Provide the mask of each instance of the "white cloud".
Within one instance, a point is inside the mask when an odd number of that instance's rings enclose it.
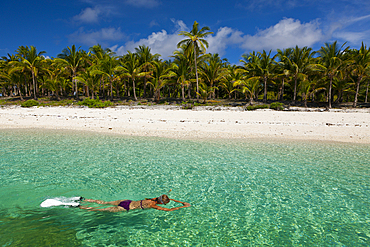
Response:
[[[140,40],[136,42],[132,41],[128,42],[123,46],[118,47],[117,45],[112,47],[111,49],[116,52],[117,55],[121,55],[125,54],[129,51],[134,52],[136,48],[140,45],[145,45],[151,48],[151,52],[154,54],[157,53],[161,55],[165,59],[173,54],[173,53],[177,48],[177,43],[183,39],[183,37],[179,36],[178,33],[170,34],[165,30],[158,32],[154,32],[146,38]]]
[[[293,47],[297,45],[301,47],[304,46],[311,46],[317,42],[321,41],[324,37],[322,31],[319,26],[319,22],[315,20],[308,23],[302,23],[298,20],[295,20],[291,18],[285,18],[275,25],[263,30],[258,31],[258,33],[254,35],[248,35],[244,36],[244,40],[242,46],[245,50],[263,50],[261,49],[269,50],[271,49],[276,50],[277,48],[281,49],[291,47]]]
[[[69,36],[69,41],[72,42],[80,43],[85,45],[92,46],[98,44],[105,44],[105,42],[122,40],[125,36],[125,35],[121,30],[120,28],[104,28],[98,31],[86,31],[85,32],[83,28],[80,28],[79,30]]]
[[[238,44],[242,43],[243,42],[243,38],[242,37],[243,33],[241,32],[228,27],[222,27],[220,28],[219,28],[215,35],[208,36],[206,39],[207,40],[209,44],[209,48],[207,49],[207,53],[217,53],[221,56],[223,56],[226,49],[229,45]]]
[[[161,55],[163,59],[167,59],[169,56],[173,55],[173,53],[177,48],[177,44],[186,37],[178,35],[180,31],[189,31],[189,29],[183,21],[171,19],[175,26],[175,31],[172,33],[168,33],[165,29],[158,32],[154,32],[146,38],[141,39],[138,41],[131,41],[122,46],[116,45],[110,48],[118,55],[126,54],[128,50],[129,51],[134,52],[136,48],[140,45],[145,45],[151,48],[152,54],[157,53]],[[217,31],[215,35],[209,36],[206,38],[209,44],[209,49],[207,49],[207,52],[214,53],[219,53],[222,57],[228,45],[239,44],[243,43],[242,32],[234,30],[228,27],[222,27]]]
[[[178,21],[172,20],[176,27],[176,31],[173,33],[168,33],[165,29],[158,32],[154,32],[146,38],[141,39],[138,41],[128,41],[125,45],[121,46],[116,45],[111,47],[112,51],[116,52],[117,55],[121,55],[125,54],[129,51],[134,52],[136,48],[140,45],[145,45],[151,48],[151,52],[154,54],[157,53],[161,55],[163,59],[168,59],[173,53],[177,48],[177,44],[185,37],[178,35],[179,31],[188,30],[185,24],[180,20]]]
[[[369,33],[370,32],[353,32],[347,31],[349,32],[344,31],[342,32],[337,32],[333,34],[333,37],[337,39],[341,39],[342,40],[347,41],[353,44],[359,44],[370,36]]]
[[[97,23],[99,18],[100,13],[101,15],[101,10],[97,7],[93,8],[95,9],[89,8],[87,8],[81,11],[82,12],[78,15],[73,17],[73,20],[80,22],[87,23]]]
[[[161,3],[157,0],[126,0],[125,2],[130,5],[136,6],[137,7],[141,7],[152,8],[157,6]]]

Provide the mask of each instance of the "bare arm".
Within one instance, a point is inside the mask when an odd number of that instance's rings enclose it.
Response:
[[[168,208],[161,207],[157,205],[153,205],[152,208],[157,210],[168,211],[172,211],[187,207],[188,207],[192,206],[188,203],[179,201],[180,200],[170,199],[171,200],[175,202],[182,203],[183,205],[183,206],[171,208],[170,209]]]

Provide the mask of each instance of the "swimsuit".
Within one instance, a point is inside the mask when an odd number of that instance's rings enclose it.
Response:
[[[131,202],[133,201],[130,200],[126,200],[122,201],[117,205],[124,208],[125,210],[129,211],[130,207],[129,207]],[[144,209],[142,205],[142,199],[140,202],[140,206],[143,210]]]
[[[123,207],[125,210],[129,211],[129,206],[132,201],[130,200],[126,200],[122,201],[117,205]]]

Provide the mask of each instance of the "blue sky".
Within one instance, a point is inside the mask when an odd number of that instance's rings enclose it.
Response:
[[[317,50],[326,42],[332,42],[336,40],[341,43],[347,42],[353,48],[359,49],[362,41],[370,47],[370,0],[233,0],[225,1],[195,0],[181,1],[153,0],[76,0],[72,1],[38,0],[30,1],[17,0],[13,1],[0,1],[0,25],[1,29],[0,48],[0,56],[14,53],[19,46],[35,46],[40,51],[46,51],[48,57],[55,57],[65,48],[74,44],[85,50],[98,43],[115,51],[117,55],[122,55],[140,45],[150,46],[153,53],[160,53],[163,59],[169,59],[182,37],[178,35],[179,31],[189,31],[196,20],[201,27],[207,26],[215,33],[208,37],[209,47],[207,52],[218,53],[232,63],[238,63],[242,54],[256,51],[281,49],[296,46],[309,46]]]

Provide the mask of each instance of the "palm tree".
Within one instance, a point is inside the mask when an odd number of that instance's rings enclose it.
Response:
[[[112,52],[111,54],[106,54],[97,66],[93,66],[95,67],[91,73],[92,76],[99,75],[100,75],[108,79],[110,86],[110,100],[113,100],[113,81],[117,79],[117,75],[116,72],[122,70],[122,68],[119,64],[119,62]]]
[[[297,45],[296,47],[292,49],[292,53],[288,56],[286,60],[289,64],[291,74],[294,79],[294,88],[293,101],[295,104],[297,93],[297,81],[300,77],[302,81],[303,80],[307,73],[307,68],[308,70],[311,60],[311,59],[315,53],[313,51],[312,53],[312,48],[305,47],[301,48],[300,49]]]
[[[110,56],[108,55],[113,53],[112,52],[109,48],[103,49],[99,44],[89,48],[89,52],[92,58],[92,63],[95,67],[98,66],[99,66],[106,56]],[[103,79],[101,78],[100,77],[99,84],[99,96],[103,96],[104,97],[105,88],[104,81],[102,86],[102,83]],[[96,77],[95,75],[94,77]]]
[[[267,102],[267,82],[272,79],[275,68],[276,70],[276,65],[275,59],[277,56],[277,54],[272,57],[271,56],[271,49],[268,54],[264,49],[263,52],[258,52],[257,55],[255,53],[251,53],[248,55],[243,55],[244,60],[240,61],[243,62],[246,69],[250,71],[254,75],[249,79],[257,78],[262,81],[263,81],[264,89],[264,93],[263,102]]]
[[[96,67],[94,66],[90,66],[92,67],[89,67],[83,71],[79,73],[79,75],[75,77],[75,79],[87,85],[89,91],[90,88],[92,93],[91,95],[91,99],[94,99],[95,95],[95,92],[97,92],[99,88],[99,80],[101,79],[100,76],[99,72],[95,72],[96,74],[93,73]],[[89,97],[89,93],[88,91],[87,97]]]
[[[228,65],[227,70],[227,71],[221,81],[220,86],[221,87],[228,93],[228,98],[231,99],[231,95],[234,90],[234,84],[236,82],[239,82],[235,84],[235,85],[239,85],[239,84],[242,80],[244,83],[245,76],[243,75],[247,73],[247,71],[243,68],[241,68],[235,65]]]
[[[74,79],[77,75],[78,70],[82,68],[83,67],[84,57],[82,52],[79,48],[77,51],[75,45],[72,45],[72,48],[68,47],[62,50],[62,53],[57,56],[58,58],[55,59],[56,62],[60,62],[61,63],[67,68],[71,71],[72,80],[74,84],[74,87],[76,99],[78,99],[78,87],[77,80]]]
[[[135,87],[135,80],[138,78],[146,76],[150,73],[148,72],[143,72],[142,70],[142,66],[140,66],[140,62],[138,58],[137,54],[129,52],[128,50],[128,54],[122,58],[121,59],[121,63],[122,67],[117,69],[123,72],[122,74],[123,76],[131,79],[133,84],[133,92],[135,101],[137,101],[137,99]]]
[[[201,67],[200,65],[201,73],[202,78],[203,76],[203,81],[204,83],[208,83],[210,87],[211,88],[215,90],[217,88],[213,86],[222,79],[225,75],[227,68],[225,68],[223,63],[221,59],[218,54],[211,54],[207,60],[207,62],[203,63]],[[214,92],[210,95],[215,99],[215,92]]]
[[[174,56],[175,58],[173,65],[173,69],[172,69],[175,74],[176,82],[181,85],[181,92],[182,100],[185,101],[185,86],[189,86],[190,82],[188,78],[189,74],[189,64],[188,60],[184,54],[182,53],[175,53],[176,55]]]
[[[158,54],[151,54],[151,49],[148,47],[144,45],[135,48],[135,50],[137,55],[140,63],[140,66],[142,66],[143,72],[148,72],[153,65],[153,61],[155,61],[159,59],[160,55]],[[143,94],[144,99],[146,96],[147,77],[145,75],[144,77],[144,81]]]
[[[152,81],[147,83],[153,86],[154,95],[156,102],[159,102],[160,98],[160,92],[161,88],[162,88],[171,81],[170,78],[175,76],[176,74],[172,71],[174,68],[166,63],[161,61],[154,61],[153,63],[154,67],[153,68],[153,72]]]
[[[42,69],[42,61],[43,57],[41,55],[46,53],[45,51],[37,52],[37,51],[36,47],[32,46],[29,47],[31,48],[21,46],[18,50],[19,53],[17,55],[21,60],[21,62],[15,61],[14,61],[10,63],[14,66],[14,70],[24,71],[27,70],[31,72],[33,85],[33,92],[34,98],[36,101],[37,97],[37,89],[36,91],[37,83],[37,76],[39,72],[40,69]]]
[[[194,56],[194,63],[196,79],[197,95],[197,100],[199,100],[199,84],[197,68],[197,62],[198,50],[200,53],[204,53],[206,49],[206,46],[208,49],[208,43],[204,38],[209,35],[214,33],[212,32],[206,32],[210,30],[210,28],[206,26],[200,29],[200,31],[198,27],[200,25],[195,21],[192,29],[190,32],[182,31],[178,34],[186,37],[188,38],[181,41],[177,44],[177,48],[179,48],[183,45],[186,45],[187,49],[185,50],[189,50],[192,46],[193,50]]]
[[[282,78],[282,83],[279,91],[280,99],[281,100],[283,100],[285,83],[288,82],[288,79],[290,75],[290,66],[291,62],[289,60],[290,55],[291,55],[293,50],[292,48],[288,48],[283,50],[277,49],[278,53],[277,54],[278,59],[279,57],[278,67],[279,71],[277,75],[278,77]]]
[[[353,68],[352,74],[357,77],[356,86],[355,96],[353,104],[353,107],[356,107],[357,105],[359,90],[361,81],[364,79],[366,80],[369,76],[370,62],[370,49],[367,49],[366,45],[363,44],[363,41],[362,44],[361,49],[356,51],[353,57],[353,63],[351,67]]]
[[[239,91],[246,96],[245,97],[246,101],[249,97],[249,103],[251,105],[253,105],[253,101],[256,96],[258,94],[260,86],[260,81],[258,77],[253,77],[246,79],[242,79],[234,82],[233,86],[235,87],[239,86],[241,88],[237,88],[233,90],[235,91]]]
[[[200,89],[198,95],[203,99],[203,103],[206,103],[208,97],[214,92],[215,88],[210,86],[205,83],[201,82],[199,88]]]
[[[325,43],[325,46],[321,47],[321,48],[318,52],[321,59],[320,64],[311,65],[311,68],[321,70],[324,74],[329,80],[328,95],[328,108],[332,108],[332,90],[333,78],[337,76],[339,71],[340,67],[343,63],[342,58],[343,54],[349,49],[349,47],[343,48],[346,44],[345,42],[340,48],[338,45],[336,40],[333,44]]]
[[[21,85],[22,75],[24,75],[15,65],[19,64],[20,60],[17,56],[8,54],[8,57],[2,57],[0,69],[0,77],[3,81],[2,85],[4,90],[6,86],[11,86],[15,89],[16,88],[15,93],[20,96],[20,99],[23,100],[22,90],[21,89]],[[10,63],[13,62],[12,64]]]

